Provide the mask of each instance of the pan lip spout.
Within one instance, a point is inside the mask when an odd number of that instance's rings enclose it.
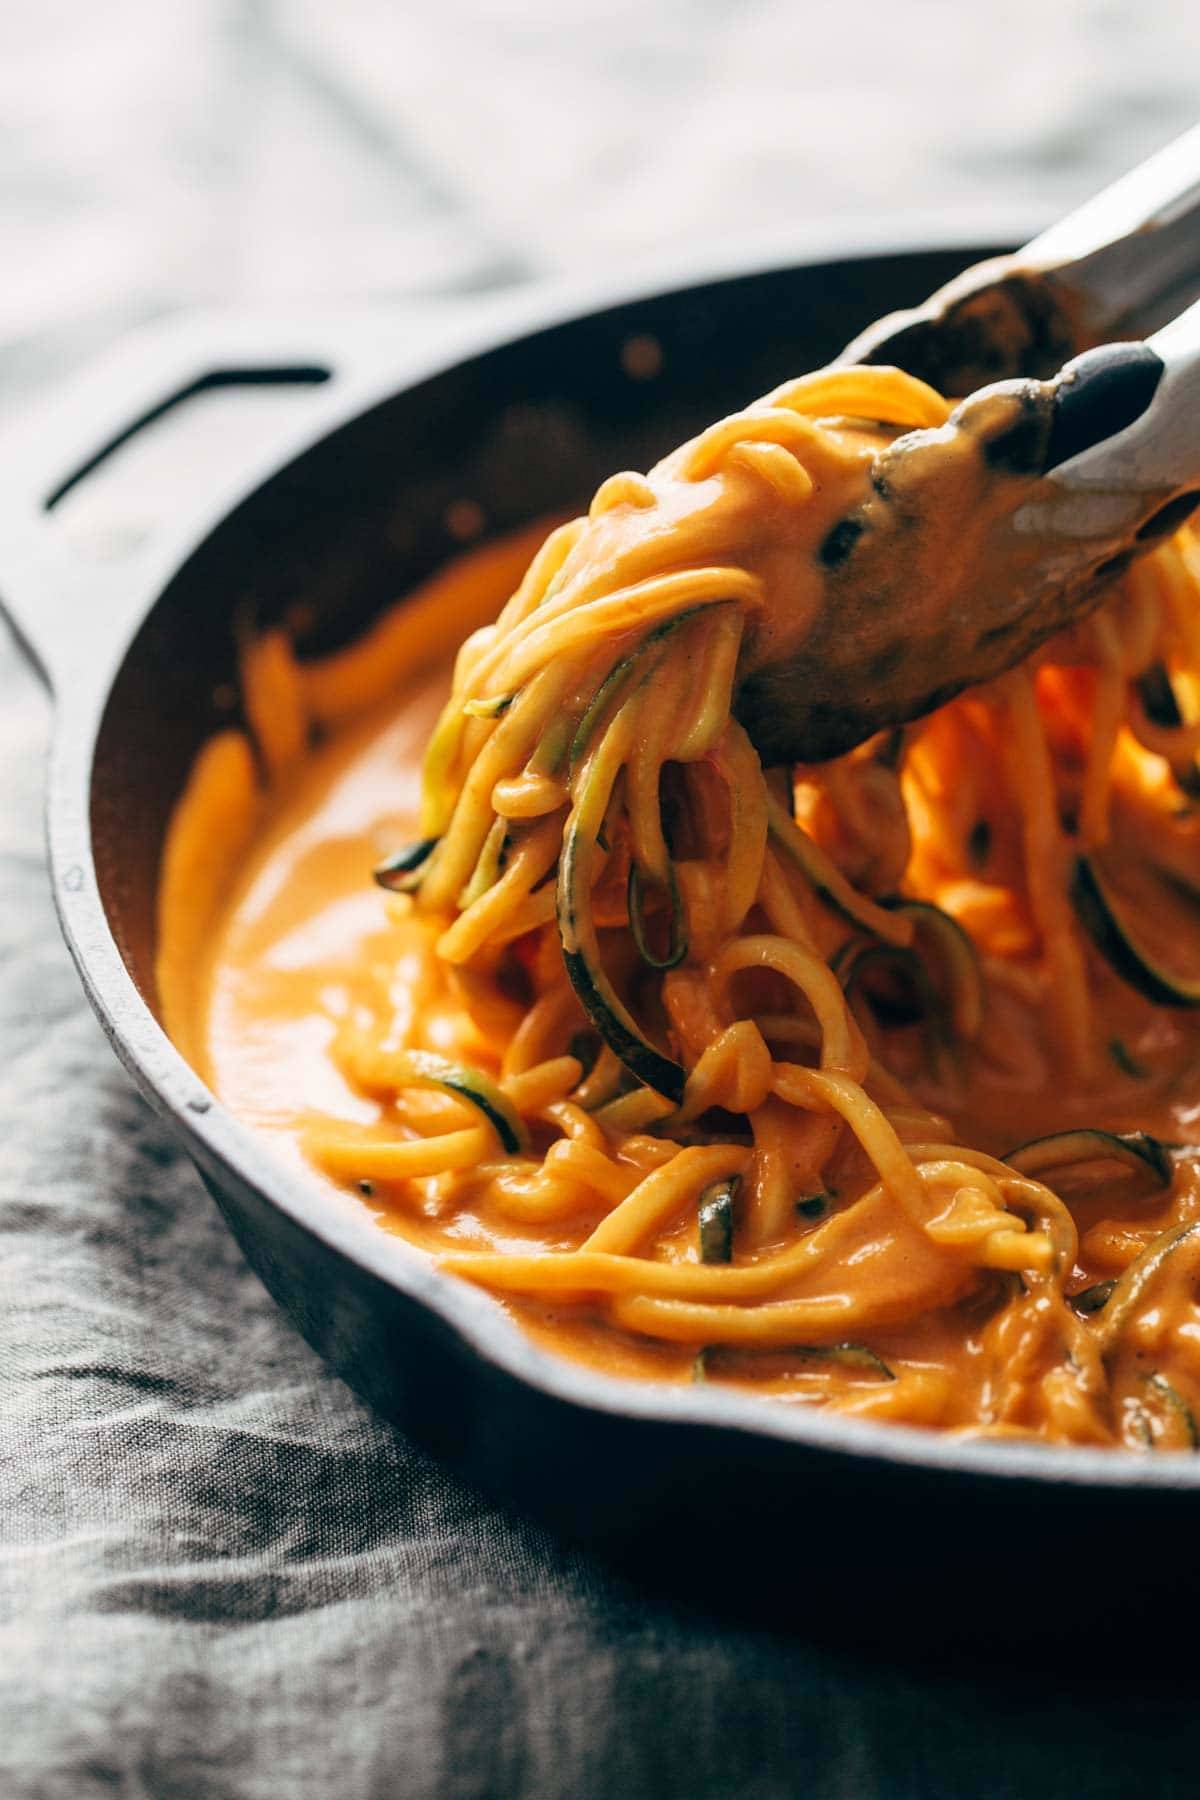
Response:
[[[732,1454],[756,1440],[806,1463],[821,1456],[863,1478],[892,1469],[988,1484],[1120,1493],[1176,1493],[1200,1489],[1200,1458],[1168,1455],[1142,1458],[1116,1451],[1043,1445],[1034,1441],[973,1438],[869,1421],[715,1389],[607,1374],[536,1345],[492,1295],[439,1269],[430,1257],[377,1225],[366,1209],[335,1207],[318,1183],[293,1170],[213,1095],[167,1036],[138,987],[113,933],[93,854],[91,809],[94,749],[125,651],[61,707],[51,750],[46,817],[52,887],[64,935],[90,1002],[120,1059],[149,1103],[170,1123],[197,1164],[217,1184],[254,1192],[317,1247],[426,1313],[447,1330],[474,1361],[577,1413],[622,1418],[649,1432],[717,1434]],[[835,247],[824,244],[784,257],[742,252],[740,268],[691,265],[691,279],[657,287],[630,280],[621,291],[605,290],[584,306],[536,295],[449,351],[441,362],[415,358],[401,385],[354,391],[359,412],[470,358],[629,301],[663,297],[734,276],[788,271],[860,254],[866,263],[893,255],[972,248],[989,238],[986,229],[957,241],[896,233],[887,245],[863,228]],[[172,569],[164,570],[155,601],[185,565],[190,552]],[[359,413],[351,410],[320,435],[331,435]],[[298,454],[294,444],[275,472]]]

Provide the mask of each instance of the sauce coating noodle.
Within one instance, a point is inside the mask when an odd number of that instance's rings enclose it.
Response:
[[[892,370],[810,376],[712,429],[649,472],[606,481],[586,518],[473,552],[336,659],[305,666],[280,632],[257,639],[243,668],[258,764],[237,732],[207,746],[177,812],[163,869],[159,979],[167,1025],[220,1097],[341,1194],[504,1301],[540,1341],[629,1375],[712,1382],[913,1425],[1145,1449],[1193,1449],[1200,1392],[1200,1153],[1188,1148],[1200,1110],[1200,1027],[1189,1007],[1184,922],[1199,926],[1200,550],[1186,530],[1132,569],[1096,614],[1015,671],[823,766],[764,770],[736,714],[738,673],[786,583],[792,613],[821,619],[821,548],[882,439],[946,416],[939,396]],[[1108,930],[1171,994],[1149,998],[1096,947]],[[1138,909],[1140,934],[1120,935],[1120,903]],[[474,622],[449,681],[451,637]],[[1145,868],[1158,884],[1149,902],[1130,872]]]

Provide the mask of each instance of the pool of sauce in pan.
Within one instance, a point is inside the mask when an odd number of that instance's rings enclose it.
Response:
[[[379,857],[415,836],[422,754],[450,684],[450,645],[441,661],[370,704],[310,754],[259,820],[213,916],[200,917],[201,904],[177,899],[160,920],[163,937],[178,938],[182,953],[159,964],[167,1026],[222,1103],[269,1142],[279,1159],[323,1187],[331,1207],[369,1209],[381,1225],[431,1254],[449,1247],[528,1247],[510,1221],[480,1217],[429,1218],[410,1208],[389,1208],[327,1178],[306,1159],[300,1139],[306,1119],[316,1111],[367,1124],[380,1109],[348,1085],[328,1055],[336,1015],[353,993],[358,970],[389,950],[384,896],[370,878]],[[968,1101],[953,1108],[935,1091],[921,1097],[950,1115],[963,1141],[996,1153],[1029,1138],[1076,1125],[1148,1130],[1165,1139],[1191,1141],[1200,1126],[1200,1032],[1183,1014],[1155,1009],[1101,970],[1094,1000],[1102,1036],[1136,1045],[1149,1074],[1134,1079],[1104,1057],[1101,1082],[1080,1093],[1063,1087],[1030,1019],[1023,1056],[1002,1067],[973,1069]],[[694,1352],[624,1336],[597,1316],[522,1300],[503,1302],[535,1340],[615,1373],[687,1379]],[[885,1357],[937,1364],[950,1372],[958,1398],[948,1423],[969,1423],[975,1382],[970,1338],[955,1313],[874,1334],[873,1346]],[[510,553],[478,552],[438,580],[451,616],[465,620],[454,641],[501,602],[540,534],[533,532],[511,542]],[[1160,1193],[1130,1203],[1103,1193],[1075,1210],[1085,1244],[1078,1280],[1099,1281],[1119,1271],[1113,1251],[1122,1221],[1143,1230],[1167,1215]],[[775,1357],[763,1364],[759,1390],[805,1400],[833,1390]],[[1178,1180],[1199,1184],[1194,1166],[1184,1162]]]

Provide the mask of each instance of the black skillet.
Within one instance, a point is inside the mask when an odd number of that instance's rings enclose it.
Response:
[[[826,1588],[842,1603],[850,1570],[862,1602],[970,1611],[986,1592],[990,1619],[1023,1612],[1005,1589],[1056,1587],[1062,1545],[1079,1568],[1117,1542],[1178,1543],[1200,1487],[1200,1458],[1134,1456],[947,1438],[696,1389],[622,1383],[534,1350],[484,1293],[444,1277],[365,1217],[343,1216],[216,1103],[164,1035],[156,1018],[154,896],[163,831],[192,759],[208,733],[229,719],[218,702],[236,680],[232,620],[248,598],[267,621],[304,599],[315,621],[302,647],[312,655],[347,639],[453,553],[452,502],[470,499],[496,534],[580,501],[614,468],[642,466],[713,418],[832,354],[874,316],[917,301],[987,249],[975,246],[865,254],[778,268],[754,260],[648,295],[524,300],[415,353],[382,334],[350,333],[330,359],[320,343],[273,340],[269,357],[221,324],[162,337],[102,370],[0,446],[0,596],[58,704],[47,804],[51,875],[64,932],[92,1004],[136,1084],[181,1138],[253,1267],[319,1353],[376,1406],[508,1504],[678,1576],[695,1591],[762,1592],[812,1610]],[[67,546],[53,519],[54,503],[112,448],[182,395],[227,383],[289,380],[312,384],[312,411],[274,457],[249,468],[234,442],[220,494],[206,493],[170,542],[86,562]],[[1141,1561],[1170,1590],[1191,1578],[1196,1558],[1165,1553]]]

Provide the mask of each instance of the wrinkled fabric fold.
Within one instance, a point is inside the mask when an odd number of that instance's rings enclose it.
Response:
[[[905,1651],[903,1620],[872,1621],[873,1648],[852,1657],[795,1628],[770,1632],[671,1605],[490,1505],[359,1403],[316,1359],[258,1285],[165,1126],[136,1098],[91,1016],[57,930],[44,871],[40,812],[47,706],[0,627],[0,1800],[469,1800],[511,1796],[861,1800],[867,1796],[1191,1793],[1183,1698],[1160,1673],[1133,1693],[1122,1645],[1110,1690],[1069,1670],[922,1670]],[[48,0],[0,18],[0,405],[14,404],[145,317],[214,300],[273,305],[493,290],[544,273],[615,271],[644,251],[713,253],[752,227],[805,235],[901,204],[952,229],[997,203],[1037,220],[1078,199],[1193,120],[1200,14],[1178,0],[1131,6],[1010,6],[995,44],[987,12],[915,6],[723,8],[688,0],[657,7],[450,2],[435,8],[118,0],[102,8]],[[802,1518],[781,1558],[814,1555],[821,1521]]]

